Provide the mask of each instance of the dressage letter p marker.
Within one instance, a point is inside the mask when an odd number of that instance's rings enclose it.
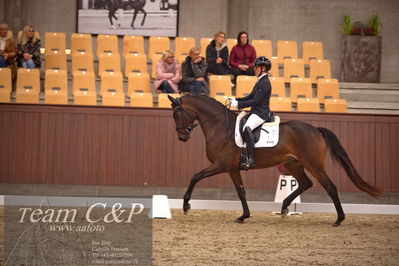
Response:
[[[291,179],[291,191],[292,191],[295,189],[293,188],[297,186],[297,181],[295,179]]]
[[[281,189],[287,185],[287,181],[285,179],[281,179],[280,184],[280,190],[283,190]]]

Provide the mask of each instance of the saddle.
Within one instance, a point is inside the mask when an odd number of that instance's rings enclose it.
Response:
[[[271,111],[269,121],[267,121],[263,124],[259,126],[252,131],[253,133],[254,139],[254,143],[256,143],[258,142],[260,138],[261,132],[263,129],[266,133],[270,133],[262,126],[266,123],[271,123],[275,122],[275,119],[273,111],[272,113]],[[241,118],[239,127],[239,131],[242,138],[243,138],[244,126],[248,119],[250,115],[251,114],[246,114],[245,116]]]
[[[279,140],[279,128],[280,120],[279,116],[274,116],[271,112],[270,121],[265,123],[253,130],[255,148],[268,147],[273,147],[277,145]],[[235,132],[235,142],[238,147],[244,148],[245,144],[243,140],[243,128],[249,116],[246,112],[242,111],[238,116],[236,121]]]

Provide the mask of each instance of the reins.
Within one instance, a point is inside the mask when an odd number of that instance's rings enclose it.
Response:
[[[199,126],[199,122],[194,123],[192,126],[187,126],[187,123],[183,115],[183,121],[184,125],[182,126],[176,126],[176,130],[185,135],[189,135],[192,130]],[[215,116],[210,117],[202,122],[203,124],[215,118],[221,114],[225,111],[226,117],[226,128],[228,133],[229,125],[229,118],[228,113],[230,106],[230,104],[226,104],[228,105],[223,105],[227,108],[226,109],[219,112],[214,115]],[[189,117],[194,120],[196,120],[196,117],[192,117],[181,105],[177,105],[173,110],[174,113],[179,110],[182,112],[183,112]],[[184,132],[179,131],[183,128]]]

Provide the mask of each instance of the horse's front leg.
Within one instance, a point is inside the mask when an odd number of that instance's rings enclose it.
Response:
[[[147,12],[143,9],[142,8],[143,17],[142,21],[141,26],[143,26],[147,15]]]
[[[190,208],[189,200],[190,201],[192,193],[196,184],[196,183],[205,178],[208,177],[225,172],[225,170],[219,165],[217,164],[213,164],[199,172],[194,175],[191,180],[189,185],[183,198],[184,199],[183,206],[183,210],[186,215]]]
[[[134,12],[131,24],[132,29],[136,29],[134,28],[134,24],[137,14],[138,14],[138,10],[136,9],[135,8]]]
[[[242,216],[241,216],[234,221],[238,223],[243,223],[245,219],[249,218],[250,217],[250,213],[247,202],[246,197],[246,193],[242,182],[242,178],[240,172],[238,171],[231,171],[233,172],[229,172],[229,174],[233,182],[237,192],[240,200],[242,204],[243,212]]]

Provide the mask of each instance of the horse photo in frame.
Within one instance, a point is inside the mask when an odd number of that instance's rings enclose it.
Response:
[[[176,37],[178,34],[178,12],[179,0],[78,0],[77,29],[77,33],[103,34],[126,35],[153,36],[159,36]]]

